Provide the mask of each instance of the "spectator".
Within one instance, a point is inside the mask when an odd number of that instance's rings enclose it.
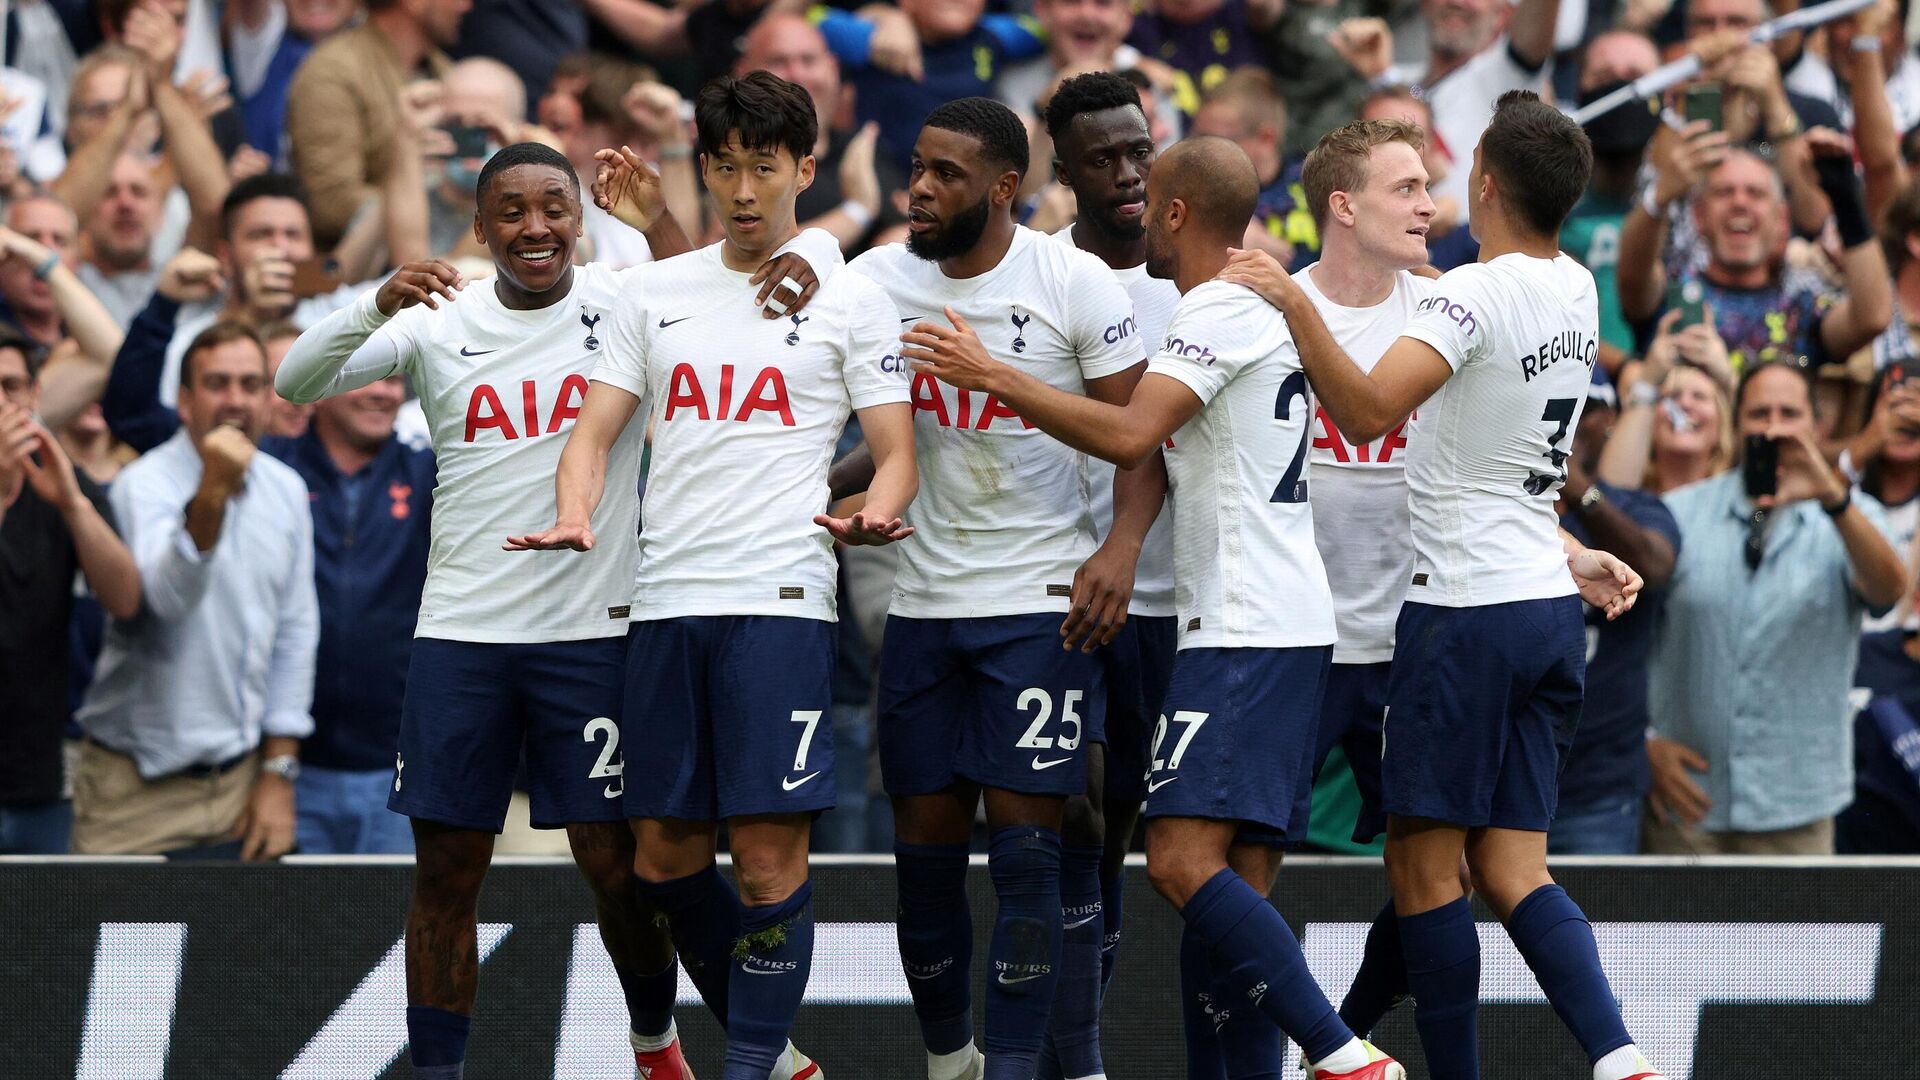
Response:
[[[85,357],[102,364],[117,351],[123,336],[113,318],[71,270],[78,222],[69,209],[51,197],[44,196],[13,202],[6,211],[7,228],[0,228],[0,321],[11,325],[44,349],[54,349],[71,334]]]
[[[153,257],[155,238],[164,216],[164,192],[158,187],[152,166],[141,156],[125,152],[114,162],[107,186],[96,212],[85,219],[86,255],[76,270],[80,279],[109,312],[115,324],[124,330],[150,297],[159,271]]]
[[[486,0],[475,3],[461,24],[459,38],[449,51],[454,58],[490,57],[509,64],[522,84],[521,95],[532,100],[545,90],[562,60],[587,49],[593,30],[583,2],[556,3],[551,0]],[[512,118],[523,121],[529,118],[523,115]]]
[[[1558,805],[1548,835],[1549,853],[1566,855],[1629,855],[1639,850],[1643,800],[1650,786],[1645,741],[1648,724],[1647,679],[1655,625],[1682,541],[1675,519],[1656,495],[1609,485],[1597,477],[1599,455],[1618,412],[1613,386],[1597,381],[1591,388],[1577,428],[1559,501],[1560,525],[1583,544],[1612,552],[1641,573],[1645,586],[1633,611],[1611,622],[1597,609],[1588,608],[1587,698],[1561,775]]]
[[[1868,404],[1869,421],[1841,455],[1838,467],[1884,508],[1890,535],[1897,551],[1908,554],[1911,572],[1916,534],[1920,532],[1920,364],[1906,362],[1878,374]],[[1868,634],[1900,629],[1913,614],[1911,590],[1906,591],[1899,606],[1884,616],[1869,618],[1864,628]]]
[[[1724,346],[1709,324],[1701,323],[1675,332],[1677,311],[1664,319],[1643,363],[1627,365],[1622,371],[1623,407],[1601,457],[1597,475],[1612,486],[1645,490],[1660,495],[1720,474],[1735,462],[1735,423],[1729,389],[1733,384]]]
[[[391,166],[392,148],[400,126],[400,96],[403,85],[418,76],[443,77],[451,62],[442,50],[453,44],[471,0],[370,0],[368,22],[321,42],[295,75],[289,97],[287,119],[291,163],[311,194],[313,239],[324,250],[339,242],[358,213],[377,196]]]
[[[1129,70],[1146,64],[1160,81],[1172,86],[1173,70],[1158,61],[1146,60],[1137,49],[1126,43],[1135,15],[1129,0],[1035,0],[1032,11],[1046,45],[1046,54],[1011,65],[1000,77],[997,97],[1031,123],[1041,114],[1040,100],[1060,78],[1070,72],[1096,69]]]
[[[1741,435],[1766,437],[1778,453],[1777,493],[1748,500],[1739,468],[1672,492],[1665,497],[1686,541],[1674,571],[1659,627],[1649,685],[1650,726],[1647,747],[1652,775],[1647,845],[1652,853],[1827,854],[1833,851],[1833,816],[1852,798],[1849,692],[1863,611],[1891,608],[1905,589],[1906,571],[1884,532],[1884,515],[1869,495],[1853,491],[1821,455],[1815,442],[1812,380],[1806,369],[1774,361],[1747,370],[1734,403]]]
[[[1280,0],[1156,0],[1136,17],[1127,41],[1141,53],[1173,69],[1173,102],[1184,115],[1194,116],[1205,101],[1205,95],[1235,71],[1261,63],[1258,36],[1271,29],[1285,6]]]
[[[730,71],[735,65],[741,40],[764,14],[771,11],[799,12],[807,5],[792,0],[717,0],[696,4],[680,3],[660,4],[647,0],[580,0],[588,14],[641,55],[653,57],[693,57],[697,84]]]
[[[432,452],[410,447],[394,435],[395,416],[406,395],[403,377],[394,376],[315,404],[309,432],[296,440],[262,441],[262,448],[289,464],[305,481],[311,500],[314,576],[319,608],[318,662],[312,709],[313,733],[301,746],[301,770],[295,783],[298,849],[309,854],[410,853],[413,849],[409,819],[387,810],[406,677],[428,560],[430,508],[436,473]]]
[[[1374,31],[1384,31],[1388,23],[1398,24],[1417,12],[1417,0],[1327,0],[1321,3],[1285,4],[1278,20],[1262,38],[1265,61],[1291,111],[1287,145],[1283,151],[1288,158],[1303,158],[1325,133],[1357,116],[1370,87],[1342,54],[1349,40],[1369,38]]]
[[[1836,850],[1842,854],[1920,854],[1920,776],[1908,755],[1896,749],[1912,746],[1920,732],[1920,629],[1911,625],[1862,636],[1854,700],[1866,699],[1854,719],[1855,788],[1853,801],[1836,819]]]
[[[58,441],[35,418],[41,349],[11,331],[0,331],[0,686],[6,687],[5,730],[9,750],[0,760],[0,854],[65,854],[73,812],[63,793],[62,738],[69,712],[69,628],[75,605],[73,582],[78,570],[90,589],[117,618],[133,618],[140,608],[140,581],[131,554],[115,533],[104,494],[93,481],[78,473]]]
[[[1750,151],[1734,150],[1708,169],[1713,143],[1693,141],[1677,154],[1657,162],[1652,202],[1664,206],[1680,200],[1698,175],[1705,185],[1691,210],[1708,258],[1700,270],[1682,269],[1677,280],[1682,290],[1696,289],[1727,348],[1736,374],[1746,365],[1781,359],[1807,365],[1842,361],[1882,332],[1890,322],[1892,299],[1886,263],[1867,220],[1846,144],[1836,139],[1820,141],[1819,182],[1835,209],[1844,253],[1840,266],[1844,290],[1836,295],[1811,268],[1790,265],[1786,258],[1788,220],[1786,191],[1775,168]],[[1632,321],[1654,315],[1666,296],[1668,277],[1656,255],[1669,218],[1630,214],[1623,235],[1617,275],[1622,313]],[[1627,241],[1636,220],[1650,223],[1652,233],[1637,244]]]
[[[905,188],[904,179],[891,162],[877,160],[878,125],[869,123],[854,131],[833,125],[844,98],[838,64],[816,27],[798,15],[774,13],[764,17],[746,37],[736,74],[762,69],[804,87],[812,98],[820,129],[815,147],[816,169],[813,182],[796,199],[796,214],[801,228],[819,227],[833,234],[849,257],[863,249],[876,229],[904,220],[888,195]]]
[[[307,434],[314,411],[314,405],[291,402],[274,394],[271,398],[263,424],[263,449],[268,447],[267,439],[293,440]],[[301,332],[290,321],[280,320],[263,326],[259,332],[267,357],[270,378],[276,375],[279,367]]]
[[[1902,187],[1879,217],[1879,237],[1884,259],[1891,271],[1894,294],[1894,311],[1888,328],[1873,344],[1873,365],[1876,372],[1895,362],[1920,358],[1920,182],[1912,182]]]
[[[1300,179],[1303,158],[1289,161],[1283,155],[1287,141],[1288,111],[1274,78],[1262,68],[1250,66],[1233,70],[1208,91],[1191,124],[1190,134],[1220,136],[1234,141],[1250,157],[1262,189],[1257,201],[1254,220],[1248,226],[1243,246],[1267,251],[1297,271],[1316,260],[1321,242]]]
[[[223,15],[228,65],[248,147],[265,156],[264,165],[277,170],[288,167],[285,140],[288,99],[295,74],[317,43],[347,27],[360,12],[360,0],[298,0],[290,5],[284,0],[230,0]]]
[[[127,468],[114,485],[110,500],[141,569],[144,602],[139,617],[111,624],[96,679],[78,719],[86,733],[75,782],[74,849],[89,854],[236,853],[246,859],[275,858],[293,848],[298,740],[309,735],[318,622],[313,573],[313,529],[306,487],[291,469],[254,451],[268,394],[265,355],[252,329],[222,322],[202,333],[188,350],[178,397],[183,426],[169,441]]]
[[[1489,104],[1506,91],[1518,89],[1545,91],[1545,68],[1554,51],[1554,35],[1560,0],[1522,0],[1511,6],[1501,0],[1421,0],[1429,56],[1423,64],[1393,65],[1393,36],[1384,22],[1344,27],[1334,43],[1362,77],[1375,86],[1393,83],[1408,85],[1429,104],[1435,123],[1427,135],[1458,161],[1470,156],[1490,116]],[[1457,168],[1431,190],[1434,198],[1449,197],[1468,207],[1468,169]]]
[[[669,211],[690,235],[700,235],[704,199],[678,94],[660,82],[652,69],[600,54],[580,54],[562,61],[538,109],[541,126],[554,137],[584,182],[598,173],[594,154],[602,148],[628,146],[655,164]],[[588,198],[581,201],[587,245],[576,248],[576,257],[624,268],[652,259],[651,250],[641,233],[622,225]]]
[[[1561,232],[1561,245],[1593,273],[1599,302],[1601,343],[1600,361],[1611,378],[1616,378],[1626,357],[1636,351],[1636,334],[1621,312],[1616,272],[1622,225],[1632,203],[1645,150],[1659,123],[1653,111],[1630,104],[1601,115],[1585,125],[1594,150],[1595,164],[1587,193],[1571,213]],[[1579,101],[1585,105],[1655,69],[1660,61],[1654,43],[1642,34],[1616,30],[1598,35],[1586,47],[1578,81]]]

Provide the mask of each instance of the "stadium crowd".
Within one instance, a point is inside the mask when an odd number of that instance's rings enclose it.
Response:
[[[1567,854],[1920,852],[1920,603],[1920,336],[1920,11],[1886,0],[1812,33],[1747,45],[1746,32],[1791,5],[1738,0],[919,0],[822,6],[787,0],[11,0],[0,50],[0,665],[0,852],[244,856],[411,851],[407,820],[387,809],[410,655],[429,561],[435,466],[415,388],[398,375],[307,407],[276,397],[269,377],[302,331],[419,259],[444,258],[475,279],[493,271],[472,211],[480,169],[502,147],[531,140],[557,149],[590,182],[599,149],[627,145],[657,169],[669,209],[697,245],[721,235],[701,188],[687,101],[709,77],[766,69],[807,89],[818,115],[817,174],[798,202],[800,224],[830,232],[846,258],[905,237],[907,160],[924,117],[944,101],[994,96],[1027,120],[1033,163],[1017,205],[1026,226],[1054,233],[1076,218],[1042,117],[1064,78],[1116,70],[1132,83],[1161,150],[1192,133],[1225,136],[1247,152],[1264,190],[1242,242],[1298,270],[1317,259],[1321,240],[1299,170],[1320,136],[1354,118],[1405,119],[1422,127],[1436,210],[1427,246],[1442,271],[1477,258],[1465,211],[1472,149],[1499,94],[1537,88],[1570,111],[1691,52],[1705,71],[1654,109],[1634,102],[1588,122],[1597,168],[1563,241],[1599,282],[1603,346],[1560,494],[1564,528],[1636,566],[1648,585],[1636,609],[1613,623],[1589,610],[1587,704],[1563,772],[1551,850]],[[842,548],[833,715],[838,801],[813,832],[816,851],[892,850],[894,830],[874,759],[876,667],[896,548]],[[1358,793],[1336,757],[1315,787],[1313,847],[1350,853]],[[644,236],[589,202],[576,259],[626,267],[652,258]],[[564,836],[528,829],[522,797],[500,851],[566,851]],[[479,420],[532,437],[541,421],[531,389]],[[1778,505],[1755,510],[1743,480],[1776,457]],[[1341,459],[1393,449],[1349,444],[1322,419],[1312,445]]]

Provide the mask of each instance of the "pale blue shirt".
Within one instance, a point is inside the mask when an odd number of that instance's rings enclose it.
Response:
[[[1708,831],[1772,831],[1798,827],[1836,814],[1853,799],[1852,712],[1848,701],[1865,607],[1837,528],[1815,501],[1798,502],[1773,513],[1759,569],[1750,572],[1743,557],[1752,507],[1737,469],[1666,494],[1685,541],[1669,584],[1650,666],[1649,709],[1653,731],[1695,749],[1710,763],[1706,775],[1695,775],[1713,805],[1700,827]],[[1882,507],[1857,489],[1853,500],[1876,527],[1889,531]]]
[[[94,682],[77,719],[92,738],[133,757],[143,778],[155,779],[195,765],[215,765],[250,751],[265,737],[303,738],[312,732],[311,704],[319,623],[314,579],[312,525],[307,487],[296,471],[261,452],[252,457],[243,491],[228,502],[219,539],[211,551],[200,553],[185,529],[185,511],[199,484],[203,462],[185,429],[125,468],[110,489],[110,502],[142,577],[142,610],[134,619],[110,621]]]

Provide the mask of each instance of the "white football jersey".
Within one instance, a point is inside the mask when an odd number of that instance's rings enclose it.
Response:
[[[333,379],[333,391],[365,384],[398,372],[409,376],[427,420],[437,464],[429,566],[417,629],[418,636],[477,642],[548,642],[619,636],[628,630],[639,506],[637,484],[611,483],[590,522],[599,542],[590,553],[502,551],[505,537],[544,529],[555,519],[554,484],[558,460],[607,341],[607,321],[628,272],[589,264],[577,267],[567,299],[537,310],[508,309],[498,300],[492,277],[470,281],[452,303],[405,308],[389,320],[378,312],[374,290],[310,330],[282,365],[281,381],[299,377],[305,353],[345,329],[374,330]],[[642,428],[635,424],[615,443],[609,462],[609,476],[636,477],[642,452]]]
[[[970,618],[1067,610],[1074,573],[1096,546],[1090,476],[1085,457],[1029,424],[993,396],[959,389],[917,372],[911,380],[920,491],[907,517],[918,531],[902,546],[890,614],[920,618]],[[849,265],[886,289],[897,308],[897,332],[924,320],[944,324],[947,305],[971,325],[991,355],[1061,390],[1083,394],[1086,382],[1123,371],[1145,358],[1127,295],[1106,264],[1089,254],[1020,226],[1006,255],[994,269],[970,279],[949,279],[936,263],[913,256],[901,243],[870,250]]]
[[[1332,596],[1314,535],[1307,455],[1313,405],[1297,350],[1283,316],[1257,294],[1239,285],[1208,281],[1185,293],[1158,353],[1149,362],[1148,375],[1175,378],[1199,397],[1203,408],[1175,433],[1166,454],[1173,506],[1180,649],[1203,647],[1302,647],[1332,644],[1336,635]]]
[[[836,567],[830,534],[812,520],[828,507],[827,469],[850,410],[910,400],[893,307],[881,288],[856,273],[834,273],[802,312],[771,320],[762,317],[748,273],[729,269],[717,244],[633,270],[610,322],[609,344],[593,377],[650,401],[652,452],[644,501],[633,618],[645,620],[707,615],[770,615],[835,620]],[[634,474],[609,470],[609,485],[632,489]],[[637,416],[628,432],[645,427]]]
[[[1403,334],[1433,346],[1455,372],[1421,408],[1411,443],[1407,474],[1415,563],[1406,600],[1440,606],[1467,607],[1563,596],[1576,591],[1566,563],[1554,504],[1591,379],[1598,338],[1597,293],[1591,272],[1564,253],[1549,261],[1515,253],[1454,269],[1441,277]]]
[[[1339,634],[1333,656],[1335,663],[1366,664],[1392,660],[1396,621],[1413,567],[1413,549],[1407,505],[1406,467],[1411,420],[1370,443],[1354,444],[1342,434],[1323,408],[1316,404],[1309,456],[1314,477],[1310,491],[1316,539],[1330,583]],[[1353,309],[1333,303],[1315,284],[1310,267],[1292,275],[1315,306],[1337,343],[1363,372],[1370,372],[1412,319],[1418,304],[1433,292],[1433,281],[1404,271],[1396,275],[1392,293],[1378,305]]]

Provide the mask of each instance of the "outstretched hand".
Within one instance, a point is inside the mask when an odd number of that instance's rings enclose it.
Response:
[[[598,540],[589,526],[557,524],[550,529],[537,533],[507,537],[502,549],[506,551],[568,550],[584,552],[593,550]]]
[[[1632,609],[1645,583],[1640,575],[1624,562],[1608,552],[1591,548],[1585,548],[1569,556],[1568,563],[1580,595],[1584,601],[1603,612],[1609,621],[1615,620]]]
[[[851,546],[881,546],[901,540],[913,535],[915,529],[897,517],[889,519],[868,516],[862,511],[845,518],[838,518],[825,514],[815,515],[813,522],[824,528],[841,544]]]

